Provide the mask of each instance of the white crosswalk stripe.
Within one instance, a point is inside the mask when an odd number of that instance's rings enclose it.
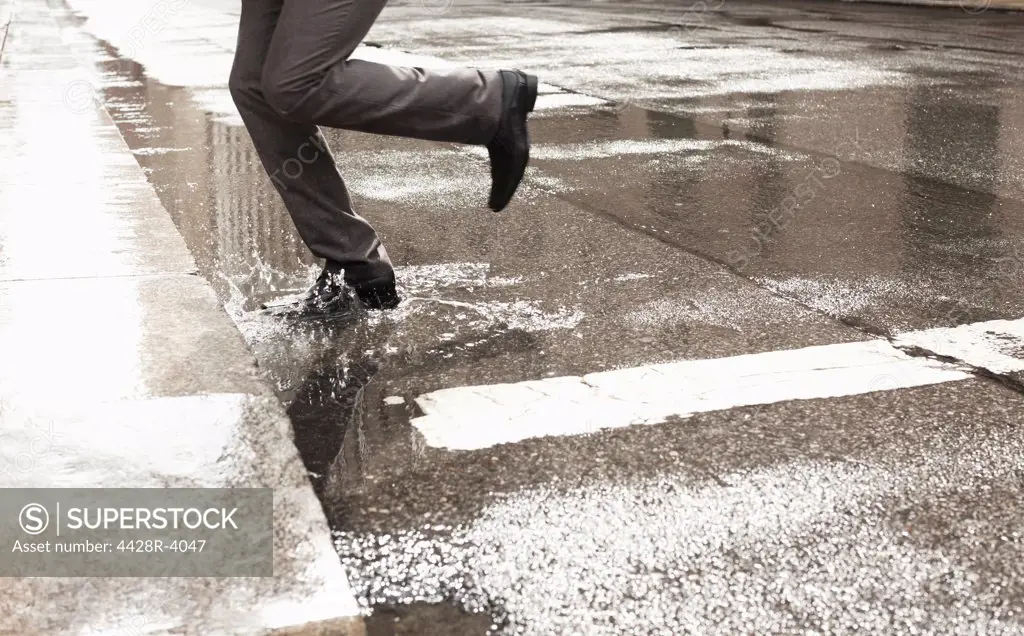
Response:
[[[935,329],[903,334],[895,339],[896,346],[882,339],[702,360],[691,360],[596,373],[580,377],[560,377],[512,384],[451,388],[423,395],[416,400],[426,415],[411,421],[431,446],[456,450],[471,450],[538,437],[572,435],[639,424],[661,423],[672,417],[684,418],[699,413],[759,404],[847,396],[957,381],[972,377],[969,369],[927,357],[907,355],[899,346],[917,347],[999,373],[1024,370],[1024,360],[1014,356],[1022,352],[1024,320],[1000,320],[947,329]]]

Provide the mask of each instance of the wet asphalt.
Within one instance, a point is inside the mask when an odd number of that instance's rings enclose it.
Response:
[[[210,92],[163,85],[100,41],[79,40],[106,79],[101,98],[288,410],[300,450],[335,532],[336,546],[375,634],[1024,633],[1024,438],[1018,430],[1024,396],[1016,376],[707,413],[678,421],[570,437],[534,439],[476,451],[430,449],[410,425],[416,397],[441,388],[531,380],[684,359],[710,358],[855,341],[926,328],[1024,316],[1024,65],[1022,15],[829,2],[762,4],[727,0],[699,11],[669,2],[459,2],[440,15],[412,2],[389,7],[368,43],[478,66],[520,66],[565,91],[608,101],[541,109],[533,119],[534,161],[519,198],[500,216],[486,210],[487,166],[481,151],[447,145],[329,130],[328,137],[362,215],[374,222],[397,266],[404,305],[391,314],[299,322],[267,314],[259,305],[302,290],[318,273],[236,119],[208,107]],[[232,2],[194,0],[231,16]],[[63,26],[72,31],[82,23],[68,12]]]

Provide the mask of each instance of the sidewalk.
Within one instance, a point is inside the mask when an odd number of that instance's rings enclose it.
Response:
[[[199,277],[187,248],[107,113],[75,99],[83,73],[43,0],[0,0],[0,37],[13,5],[14,15],[0,62],[0,269],[0,487],[272,487],[275,491],[274,577],[261,579],[0,578],[0,634],[363,634],[362,622],[320,508],[291,439],[290,425],[277,398],[257,372],[254,359],[205,280]]]

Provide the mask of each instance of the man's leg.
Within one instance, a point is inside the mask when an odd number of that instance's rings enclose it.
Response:
[[[299,123],[286,119],[268,105],[262,83],[266,58],[286,0],[243,0],[237,50],[229,84],[232,95],[264,166],[281,196],[303,240],[316,256],[327,260],[336,267],[345,268],[345,280],[353,285],[390,278],[393,274],[392,265],[373,228],[353,211],[351,199],[324,138],[316,125]]]
[[[263,84],[269,103],[283,116],[294,121],[313,123],[337,128],[439,141],[487,145],[494,139],[503,111],[503,77],[498,71],[485,72],[467,69],[430,70],[395,67],[348,58],[370,29],[388,0],[285,0],[264,69]]]

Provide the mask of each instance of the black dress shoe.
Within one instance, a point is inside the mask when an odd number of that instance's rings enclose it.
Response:
[[[527,116],[534,108],[538,91],[538,80],[536,76],[526,74],[517,70],[508,71],[504,70],[500,72],[503,83],[503,109],[496,136],[487,146],[491,162],[492,186],[488,207],[497,212],[505,208],[515,193],[522,179],[529,161],[530,141],[527,125]]]
[[[401,303],[401,297],[397,294],[395,275],[391,274],[390,276],[372,281],[353,285],[354,291],[366,309],[374,310],[393,309]]]
[[[351,309],[348,293],[342,278],[342,273],[340,269],[327,264],[313,285],[300,300],[298,309],[306,313],[333,313]]]

